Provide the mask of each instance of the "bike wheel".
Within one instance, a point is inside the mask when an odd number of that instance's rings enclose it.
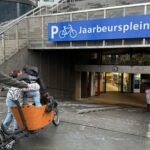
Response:
[[[59,33],[59,37],[62,38],[66,37],[65,36],[64,31],[60,31]]]
[[[16,141],[13,139],[9,139],[9,140],[5,146],[3,150],[14,150],[14,146]]]
[[[75,38],[77,35],[77,31],[76,30],[72,30],[70,33],[70,37],[73,38]]]
[[[60,123],[59,113],[57,108],[55,108],[55,112],[53,121],[51,122],[56,126],[58,126]]]

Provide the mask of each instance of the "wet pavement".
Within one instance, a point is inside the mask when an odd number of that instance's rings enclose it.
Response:
[[[20,140],[16,145],[15,149],[18,150],[149,150],[150,144],[150,140],[146,138],[131,135],[115,132],[99,129],[94,128],[75,124],[65,123],[62,122],[60,126],[56,128],[54,126],[50,126],[37,135],[24,139]]]
[[[150,117],[150,113],[148,113],[142,108],[135,108],[122,106],[108,105],[97,105],[87,104],[78,102],[59,102],[59,108],[60,112],[61,122],[60,126],[56,127],[52,124],[41,130],[37,133],[21,139],[15,144],[14,150],[86,150],[146,150],[150,150],[150,138],[145,137],[148,135],[149,131]],[[6,108],[4,103],[0,103],[0,119],[2,120],[6,112]],[[78,112],[83,111],[83,114]]]

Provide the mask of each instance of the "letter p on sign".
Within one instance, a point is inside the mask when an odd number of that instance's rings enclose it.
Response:
[[[57,35],[58,31],[58,27],[56,26],[51,26],[51,37],[53,40],[56,33]]]

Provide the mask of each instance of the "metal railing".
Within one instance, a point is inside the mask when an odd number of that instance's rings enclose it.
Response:
[[[48,23],[54,23],[68,21],[88,20],[102,18],[108,18],[124,16],[132,16],[139,15],[150,14],[150,3],[139,3],[141,4],[136,4],[120,6],[111,7],[94,9],[76,11],[60,13],[53,14],[49,15],[35,16],[31,16],[27,18],[29,26],[28,38],[29,38],[28,44],[30,49],[81,49],[102,48],[120,48],[141,47],[150,47],[150,38],[134,39],[126,39],[110,40],[106,40],[86,41],[80,41],[60,42],[49,42],[48,39]],[[34,21],[36,22],[36,25],[32,26]]]
[[[84,49],[91,48],[110,48],[142,47],[150,47],[150,38],[144,39],[138,39],[122,40],[124,39],[116,40],[87,41],[61,42],[48,42],[48,33],[47,31],[48,27],[48,23],[59,22],[64,21],[87,20],[101,18],[108,18],[122,16],[137,15],[150,14],[150,3],[135,4],[129,5],[111,7],[94,9],[76,11],[72,11],[72,7],[69,9],[70,5],[76,1],[74,0],[62,0],[58,3],[51,6],[44,6],[38,7],[30,11],[22,16],[11,22],[6,25],[4,30],[0,31],[0,64],[11,57],[14,54],[20,50],[26,47],[30,49],[77,49],[86,48]]]
[[[6,31],[13,26],[17,24],[24,19],[29,16],[32,16],[43,15],[57,13],[61,10],[57,9],[62,6],[60,5],[67,3],[67,0],[61,0],[56,3],[53,3],[53,5],[49,5],[37,7],[33,9],[21,16],[16,19],[15,19],[7,24],[6,26],[5,24],[5,29],[4,29],[0,31],[0,35],[4,32]]]
[[[35,8],[32,10],[5,25],[0,31],[0,64],[4,62],[4,61],[8,59],[17,52],[21,49],[28,47],[28,43],[29,39],[28,37],[29,31],[32,31],[27,27],[29,27],[29,23],[27,17],[31,16],[34,17],[48,14],[52,14],[60,12],[60,9],[61,5],[66,5],[67,1],[68,0],[60,0],[59,2],[55,3],[52,4],[54,5],[48,5]],[[36,22],[33,22],[32,26],[36,26]]]

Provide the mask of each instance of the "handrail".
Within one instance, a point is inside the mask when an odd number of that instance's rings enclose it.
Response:
[[[31,17],[33,16],[28,16],[27,19],[29,19],[30,24],[35,20],[33,19],[37,20],[37,24],[35,27],[31,25],[29,26],[28,39],[29,37],[28,44],[28,48],[33,50],[46,49],[70,49],[75,48],[80,49],[80,48],[84,49],[95,48],[108,48],[112,47],[119,48],[115,45],[118,45],[123,48],[132,47],[150,47],[150,46],[149,42],[147,38],[142,38],[140,39],[140,43],[135,46],[134,44],[130,43],[126,39],[122,39],[116,40],[115,44],[108,43],[107,40],[97,40],[95,45],[94,42],[83,41],[68,41],[65,45],[65,42],[53,42],[48,40],[49,33],[48,32],[48,23],[67,22],[83,20],[88,20],[102,18],[123,17],[127,16],[146,15],[150,14],[149,12],[150,2],[146,3],[134,4],[109,7],[99,8],[90,9],[74,11],[72,10],[76,10],[76,9],[79,4],[77,4],[77,6],[72,3],[74,5],[68,9],[69,4],[69,0],[66,6],[66,3],[60,6],[63,6],[60,8],[64,11],[57,11],[57,13],[53,13],[49,15],[48,12],[46,15],[41,14],[41,16],[37,16]],[[38,22],[39,17],[40,18],[40,22]],[[70,9],[73,8],[75,9]]]
[[[68,0],[61,0],[55,3],[53,3],[53,5],[45,5],[45,7],[50,7],[51,6],[52,9],[54,9],[66,1]],[[38,13],[40,10],[35,13],[34,14]],[[58,6],[58,4],[59,4],[59,5]]]
[[[72,14],[82,13],[87,12],[99,11],[104,10],[110,10],[114,9],[127,8],[134,7],[135,6],[136,7],[141,6],[150,5],[150,2],[146,2],[148,3],[142,3],[134,4],[124,5],[118,6],[114,6],[102,8],[97,8],[91,9],[81,10],[73,11],[58,13],[56,14],[52,14],[52,16],[54,16],[65,15],[66,13],[66,15],[71,13]],[[49,16],[49,14],[45,14],[47,15],[41,15],[44,16]],[[28,16],[31,17],[32,19],[32,16]]]
[[[54,3],[52,4],[54,5],[46,5],[40,6],[35,8],[28,12],[16,19],[12,21],[5,26],[5,29],[3,29],[0,31],[0,35],[2,35],[2,34],[10,29],[21,21],[28,16],[33,15],[37,13],[43,9],[44,7],[46,10],[47,7],[51,7],[50,9],[55,9],[54,8],[57,7],[62,4],[62,3],[66,1],[67,0],[62,0],[60,4],[59,2],[61,1]],[[55,7],[53,8],[53,6]]]
[[[49,7],[51,8],[49,9],[54,9],[56,8],[67,0],[61,0],[55,3],[52,4],[54,5],[45,5],[37,7],[21,16],[18,18],[12,21],[6,25],[5,24],[5,28],[0,31],[0,35],[1,35],[12,27],[17,24],[21,21],[26,17],[28,16],[33,17],[32,15],[34,15],[41,11],[43,8],[46,9]],[[90,11],[103,10],[115,9],[120,8],[127,8],[135,6],[137,6],[150,5],[150,2],[148,2],[146,3],[131,4],[129,5],[115,6],[103,8],[91,9],[75,11],[76,12],[72,11],[70,12],[66,12],[55,14],[58,15],[59,15],[71,13],[77,13]],[[46,14],[42,16],[46,16],[49,14]]]
[[[47,36],[47,32],[45,32],[45,26],[48,20],[52,18],[56,19],[56,21],[58,21],[60,17],[60,15],[64,16],[69,14],[70,21],[75,20],[71,18],[77,17],[73,14],[76,14],[81,13],[79,14],[85,13],[86,15],[86,19],[90,19],[89,12],[92,12],[90,14],[94,14],[93,12],[100,11],[102,11],[103,15],[107,17],[107,13],[111,10],[118,9],[118,13],[120,8],[123,16],[129,15],[125,13],[128,12],[128,8],[138,9],[136,8],[140,6],[141,6],[142,12],[142,14],[146,14],[150,12],[147,11],[150,5],[150,2],[146,3],[135,4],[116,6],[109,7],[103,8],[98,8],[82,10],[74,11],[72,9],[68,9],[69,4],[73,4],[76,0],[60,0],[57,4],[49,5],[44,5],[36,8],[32,10],[20,17],[15,20],[10,22],[11,23],[6,24],[6,26],[0,30],[0,49],[2,53],[2,55],[0,55],[0,64],[7,60],[13,55],[21,49],[27,47],[30,49],[49,49],[52,45],[52,48],[57,49],[63,48],[65,49],[70,48],[93,48],[102,47],[107,48],[111,47],[105,42],[102,42],[102,44],[93,46],[88,43],[90,42],[86,42],[85,47],[73,45],[71,41],[66,47],[61,46],[61,44],[57,43],[55,43],[47,44],[48,41],[46,40]],[[146,42],[147,39],[143,39],[142,44],[141,46],[139,43],[138,47],[146,47],[150,47],[149,46]],[[130,45],[126,45],[124,41],[122,39],[121,46],[122,48],[129,47],[137,47],[137,46]],[[37,25],[31,24],[34,20],[34,18],[37,18]],[[132,10],[131,13],[129,10],[129,14],[132,14]],[[119,47],[115,46],[113,47],[117,48]],[[63,19],[65,20],[63,21],[67,20],[69,19]],[[120,15],[119,13],[117,16]],[[20,25],[25,24],[22,26]],[[77,19],[78,20],[81,18]],[[28,22],[23,22],[26,21]],[[19,29],[18,27],[19,24]],[[36,32],[39,31],[41,32]]]

